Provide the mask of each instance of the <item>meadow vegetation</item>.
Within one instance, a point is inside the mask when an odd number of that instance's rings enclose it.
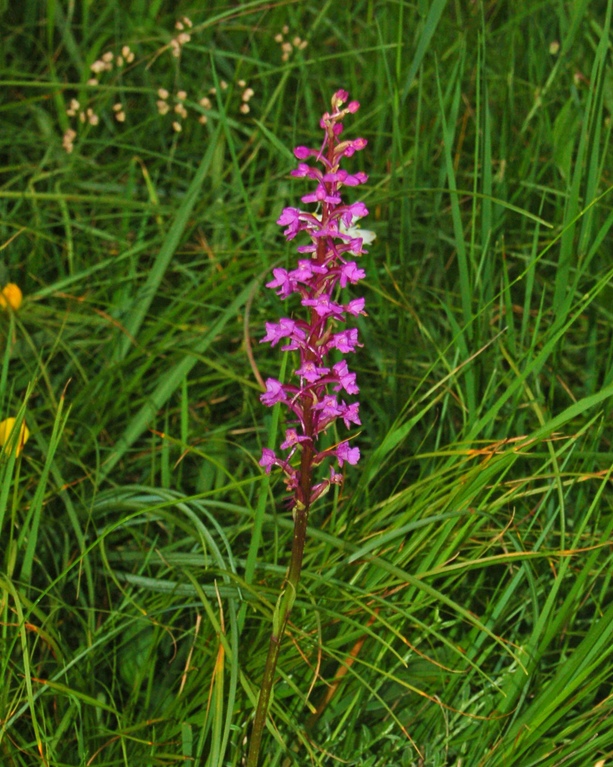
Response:
[[[274,221],[305,192],[290,149],[319,140],[318,121],[333,92],[343,87],[362,104],[349,129],[370,142],[346,167],[370,175],[360,192],[377,238],[362,258],[367,316],[356,319],[363,345],[352,360],[361,390],[360,465],[347,468],[343,490],[327,494],[312,510],[300,589],[281,654],[261,765],[353,765],[367,767],[605,767],[613,757],[613,623],[612,578],[613,216],[611,0],[414,0],[219,2],[25,0],[0,3],[0,286],[14,285],[0,296],[0,419],[16,418],[0,429],[0,764],[7,767],[186,765],[236,767],[242,762],[263,669],[275,603],[288,561],[293,526],[281,477],[258,466],[262,447],[280,442],[282,413],[261,404],[262,379],[280,374],[281,355],[259,343],[266,323],[289,310],[264,286],[274,265],[291,265],[296,253]]]

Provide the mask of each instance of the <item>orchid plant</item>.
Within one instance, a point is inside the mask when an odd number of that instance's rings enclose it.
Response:
[[[291,175],[315,181],[315,189],[301,198],[302,203],[317,205],[311,212],[292,207],[285,208],[277,222],[283,228],[287,241],[305,232],[310,242],[296,247],[300,257],[295,269],[274,268],[272,281],[266,284],[284,299],[297,293],[306,316],[266,323],[266,333],[262,341],[275,345],[283,341],[282,351],[298,353],[300,363],[290,384],[269,377],[261,401],[269,407],[281,402],[290,411],[293,424],[286,429],[280,455],[265,447],[259,464],[269,473],[275,465],[283,471],[294,517],[294,533],[291,560],[284,587],[274,611],[273,629],[246,762],[247,767],[256,767],[282,638],[295,598],[300,577],[308,516],[311,505],[334,485],[342,485],[343,475],[338,471],[346,464],[355,465],[360,457],[360,450],[345,439],[319,450],[318,438],[340,419],[346,428],[360,424],[359,402],[346,402],[344,396],[359,393],[355,372],[351,372],[345,359],[333,361],[333,357],[352,353],[360,346],[357,328],[344,326],[348,319],[365,314],[365,299],[360,297],[342,301],[340,290],[358,283],[366,275],[354,259],[365,253],[364,246],[375,236],[355,225],[369,213],[363,202],[345,203],[342,198],[342,189],[366,183],[367,175],[361,171],[353,174],[340,167],[341,161],[367,146],[364,138],[349,140],[343,137],[343,119],[359,109],[358,101],[349,101],[347,91],[339,90],[332,97],[331,110],[322,116],[320,126],[325,134],[319,148],[298,147],[293,151],[299,163]],[[315,477],[316,469],[325,463],[329,464],[327,476]],[[322,167],[309,164],[310,159]]]

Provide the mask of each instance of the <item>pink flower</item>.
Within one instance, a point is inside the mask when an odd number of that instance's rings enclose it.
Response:
[[[297,375],[303,378],[311,384],[329,373],[330,369],[326,367],[319,367],[312,361],[305,361],[302,366],[295,371]]]
[[[311,437],[305,436],[307,435],[300,436],[295,429],[289,427],[286,431],[286,436],[285,440],[280,447],[285,450],[290,449],[302,442],[309,441]]]
[[[312,307],[319,316],[323,318],[331,317],[342,318],[342,306],[334,302],[328,294],[323,294],[315,298],[302,300],[302,306]]]
[[[339,383],[335,387],[335,391],[339,391],[343,389],[350,394],[355,394],[359,393],[359,389],[356,383],[356,374],[348,370],[347,362],[343,360],[333,365],[333,370],[338,379]]]
[[[281,382],[273,378],[268,378],[266,382],[266,392],[259,396],[263,404],[270,407],[279,402],[283,402],[287,399],[284,386]]]
[[[335,419],[342,415],[343,411],[338,402],[337,398],[333,395],[325,395],[318,403],[313,406],[313,409],[320,411],[321,417],[328,419]]]
[[[313,278],[316,275],[326,274],[329,270],[324,266],[319,265],[311,260],[299,260],[297,269],[293,270],[289,273],[289,277],[296,283],[304,283],[308,284]],[[312,246],[314,251],[315,246]]]
[[[352,205],[346,206],[342,214],[341,219],[346,227],[351,227],[355,221],[368,215],[368,210],[363,202],[357,202]]]
[[[296,322],[287,318],[283,318],[277,323],[266,323],[266,335],[259,343],[270,342],[272,346],[276,345],[282,338],[290,337],[295,341],[304,341],[306,337],[305,331],[298,327]]]
[[[279,288],[278,295],[283,298],[287,297],[295,290],[295,284],[286,270],[282,268],[276,268],[272,270],[275,279],[267,283],[266,286],[272,289]]]
[[[315,203],[340,204],[342,199],[339,194],[330,194],[326,188],[325,184],[319,183],[315,191],[301,197],[301,201],[307,203]]]
[[[357,347],[362,345],[358,343],[358,334],[357,329],[353,328],[334,334],[328,344],[329,348],[335,348],[344,353],[354,352]]]
[[[365,314],[364,310],[365,302],[365,298],[358,298],[352,300],[344,306],[346,312],[355,316],[362,314]]]
[[[341,417],[347,429],[352,423],[356,425],[361,425],[361,421],[358,414],[359,408],[359,402],[354,402],[349,405],[344,407],[343,412]]]
[[[263,448],[262,456],[258,464],[264,468],[265,468],[267,474],[270,473],[271,469],[277,462],[276,455],[274,451],[268,448]]]
[[[351,448],[348,442],[345,441],[340,443],[337,447],[335,452],[340,466],[342,467],[345,461],[354,466],[359,461],[360,455],[359,447]]]
[[[340,286],[345,288],[348,283],[355,284],[365,277],[365,271],[359,268],[355,262],[351,261],[342,265],[340,269]],[[270,286],[272,282],[267,285]]]

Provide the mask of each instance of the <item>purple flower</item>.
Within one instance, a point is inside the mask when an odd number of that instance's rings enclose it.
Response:
[[[296,223],[300,221],[300,210],[292,207],[288,207],[283,210],[281,215],[276,223],[281,226],[291,225]]]
[[[312,307],[320,318],[335,317],[342,320],[343,312],[342,314],[343,307],[340,305],[332,301],[331,297],[327,293],[313,298],[302,299],[302,306]]]
[[[285,440],[280,447],[285,450],[290,449],[302,442],[309,441],[310,437],[303,435],[298,435],[297,431],[291,427],[286,430],[286,436]]]
[[[330,372],[330,369],[326,367],[319,367],[312,361],[306,361],[300,368],[295,371],[296,374],[307,381],[312,384]]]
[[[326,395],[322,400],[313,406],[313,410],[320,411],[320,419],[324,420],[328,423],[343,415],[343,408],[340,407],[336,397],[332,395]]]
[[[359,461],[360,455],[359,447],[351,448],[348,442],[345,441],[340,443],[337,447],[335,452],[340,466],[342,467],[345,461],[354,466]]]
[[[266,336],[259,343],[270,342],[273,347],[283,338],[289,337],[295,341],[304,341],[306,337],[305,331],[298,327],[296,322],[287,318],[282,318],[279,323],[266,323]]]
[[[368,210],[362,202],[358,202],[350,206],[346,206],[341,216],[344,225],[349,228],[355,223],[355,221],[368,215]]]
[[[312,233],[312,237],[317,238],[315,241],[316,246],[319,239],[331,238],[330,239],[341,237],[337,221],[331,218],[325,223],[322,222]]]
[[[357,329],[352,328],[333,335],[328,343],[328,348],[335,348],[344,353],[354,352],[357,346],[362,346],[358,342],[358,334]]]
[[[359,393],[359,389],[356,383],[356,374],[348,370],[347,361],[343,360],[333,365],[334,372],[338,379],[339,384],[335,386],[335,391],[339,391],[343,389],[350,394],[355,394]]]
[[[302,197],[301,196],[301,201],[307,203],[320,203],[324,202],[328,204],[340,204],[342,199],[340,194],[333,194],[329,193],[324,183],[319,183],[315,191]]]
[[[362,314],[365,314],[364,310],[365,302],[365,298],[358,298],[356,299],[352,299],[349,303],[344,306],[346,312],[355,316]]]
[[[357,329],[350,326],[338,331],[336,326],[364,313],[365,301],[362,297],[339,299],[339,292],[363,280],[366,272],[353,260],[346,260],[347,255],[362,256],[364,241],[371,242],[375,234],[365,231],[363,239],[355,223],[369,213],[363,202],[345,203],[341,191],[366,183],[369,177],[362,171],[350,172],[340,166],[341,161],[363,149],[367,143],[364,138],[350,139],[341,138],[344,118],[360,109],[357,101],[348,102],[347,91],[339,90],[332,97],[330,112],[325,112],[320,122],[325,137],[320,148],[297,146],[293,152],[299,163],[290,175],[313,182],[312,190],[301,197],[302,202],[316,204],[317,208],[310,212],[293,207],[284,208],[277,221],[289,241],[300,235],[308,240],[297,247],[298,253],[308,257],[299,259],[295,269],[273,268],[273,280],[266,285],[284,299],[296,293],[300,295],[300,305],[306,309],[302,318],[283,318],[275,322],[266,322],[266,333],[262,341],[274,345],[286,339],[282,351],[297,351],[301,363],[292,371],[299,383],[284,384],[274,378],[268,378],[261,400],[267,407],[281,402],[289,408],[296,425],[287,428],[280,449],[288,452],[286,459],[279,458],[269,447],[263,450],[260,464],[268,473],[274,465],[283,469],[287,490],[293,494],[293,504],[308,505],[327,492],[333,484],[342,485],[343,475],[335,470],[334,460],[341,469],[345,463],[356,465],[360,456],[359,449],[343,439],[336,447],[317,452],[317,438],[338,420],[347,428],[360,423],[358,402],[346,403],[336,395],[342,391],[349,395],[359,394],[355,373],[350,370],[346,360],[334,362],[327,357],[334,350],[343,354],[353,353],[360,346]],[[313,468],[330,459],[329,476],[315,484]],[[292,458],[297,451],[301,456],[299,466]]]
[[[304,226],[304,225],[300,218],[301,211],[295,208],[285,208],[277,221],[277,224],[288,227],[284,230],[284,234],[288,240],[293,239]]]
[[[353,262],[348,262],[342,265],[340,269],[340,286],[345,288],[348,283],[355,284],[366,276],[363,269],[358,268],[356,263],[352,261]],[[268,287],[272,286],[272,283],[267,283]],[[274,270],[275,276],[278,270]]]
[[[317,168],[313,168],[309,165],[305,163],[300,163],[297,169],[291,171],[291,175],[294,177],[305,177],[314,179],[322,181],[322,173]]]
[[[297,159],[306,159],[311,156],[318,154],[318,150],[314,150],[303,146],[299,146],[294,149],[294,154]]]
[[[267,283],[266,286],[272,289],[279,288],[278,295],[283,298],[288,297],[295,289],[295,284],[292,279],[290,274],[284,268],[276,268],[272,270],[275,279]]]
[[[266,469],[266,473],[270,473],[271,469],[277,462],[276,455],[274,451],[268,448],[263,448],[262,456],[259,462],[259,465]]]
[[[324,266],[319,265],[310,260],[298,260],[298,268],[293,270],[289,274],[289,278],[296,283],[304,283],[308,284],[316,274],[326,274],[329,270]],[[271,283],[267,283],[267,287],[271,287]],[[315,246],[306,246],[311,247],[315,250]]]
[[[345,157],[349,157],[353,155],[356,151],[359,151],[364,148],[367,144],[366,139],[359,138],[352,141],[344,142],[339,148]]]
[[[350,428],[350,424],[361,425],[361,421],[358,414],[359,406],[359,402],[354,402],[349,405],[344,407],[343,412],[341,417],[345,424],[346,428]]]
[[[284,386],[281,382],[273,378],[268,378],[266,382],[266,392],[259,396],[263,404],[270,407],[278,402],[282,402],[287,400]]]
[[[347,174],[342,183],[349,186],[357,186],[364,183],[368,180],[368,176],[364,173],[357,173],[355,174]]]

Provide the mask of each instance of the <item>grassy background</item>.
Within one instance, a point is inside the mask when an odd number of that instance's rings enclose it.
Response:
[[[364,345],[354,360],[362,393],[361,463],[348,473],[342,496],[326,497],[312,514],[302,587],[283,650],[262,765],[603,766],[613,759],[611,550],[613,524],[611,422],[613,385],[610,133],[613,96],[610,42],[612,0],[479,0],[206,3],[133,0],[98,3],[25,0],[1,3],[0,282],[17,282],[26,295],[20,310],[2,313],[1,417],[24,416],[33,435],[20,457],[0,458],[0,762],[7,767],[34,765],[240,765],[263,668],[274,605],[288,558],[291,530],[279,477],[264,478],[256,462],[278,417],[261,405],[256,374],[278,376],[282,356],[259,344],[264,321],[283,313],[279,299],[261,286],[273,263],[295,258],[274,222],[283,205],[296,205],[305,183],[290,178],[293,145],[318,141],[317,122],[333,91],[343,86],[363,105],[345,129],[370,141],[351,163],[371,176],[363,194],[377,238],[364,260],[368,317],[357,320]],[[129,44],[135,60],[88,85],[92,62]],[[179,59],[171,55],[176,21],[186,14],[194,23]],[[100,117],[97,126],[67,114],[73,97]],[[182,89],[188,114],[175,132],[174,95]],[[308,41],[283,59],[279,35]],[[157,113],[158,88],[169,90],[170,113]],[[239,110],[245,86],[255,90],[248,115]],[[67,129],[76,131],[71,153],[61,145]],[[126,122],[117,122],[113,104],[122,104]]]

